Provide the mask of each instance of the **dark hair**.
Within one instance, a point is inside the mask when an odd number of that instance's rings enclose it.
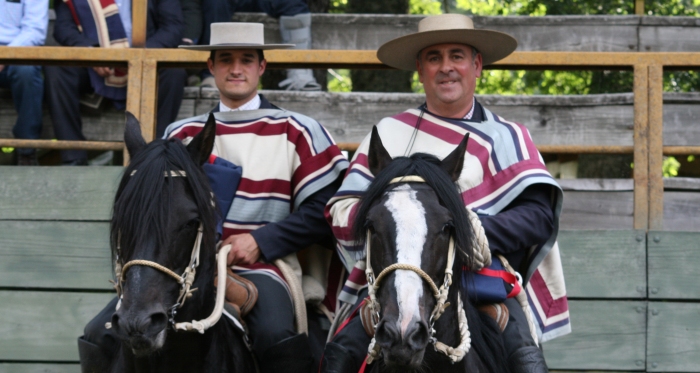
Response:
[[[265,59],[263,50],[259,49],[256,49],[257,54],[259,59],[259,62],[261,62]],[[212,61],[212,62],[216,62],[215,61],[216,50],[212,50],[210,53],[209,59],[213,60]]]

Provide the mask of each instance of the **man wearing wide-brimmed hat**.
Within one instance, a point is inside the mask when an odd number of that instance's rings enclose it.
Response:
[[[228,259],[234,270],[229,272],[227,295],[236,295],[243,300],[241,310],[248,328],[261,372],[308,372],[312,364],[307,334],[297,334],[294,325],[294,311],[284,279],[273,265],[267,264],[284,257],[295,259],[298,251],[313,244],[332,241],[332,233],[323,216],[323,208],[338,187],[348,163],[326,130],[312,118],[276,107],[256,90],[266,67],[263,50],[290,48],[294,45],[264,43],[262,23],[212,23],[210,46],[181,46],[187,49],[212,51],[207,62],[220,93],[220,104],[213,109],[217,123],[217,138],[212,155],[241,167],[242,174],[237,187],[231,186],[227,192],[233,193],[230,207],[224,210],[222,245],[232,244]],[[166,131],[166,137],[175,137],[187,142],[200,131],[208,114],[173,123]],[[240,297],[251,281],[259,289],[257,303],[251,307],[246,296]],[[226,191],[214,191],[225,195]]]
[[[186,49],[211,51],[207,63],[220,92],[220,102],[207,114],[172,123],[165,131],[165,138],[178,138],[187,144],[203,127],[212,112],[217,123],[216,139],[212,155],[204,168],[221,209],[223,220],[220,230],[222,245],[232,245],[228,260],[230,267],[227,276],[225,317],[242,318],[247,327],[261,373],[289,372],[294,373],[309,373],[314,361],[307,335],[297,333],[291,296],[280,270],[269,263],[281,258],[295,259],[297,251],[314,244],[332,245],[333,235],[323,215],[323,209],[338,187],[348,163],[326,130],[312,118],[276,107],[256,90],[266,67],[263,50],[287,48],[291,45],[264,43],[262,23],[213,23],[211,27],[211,44],[206,46],[181,46]],[[104,311],[108,318],[99,315],[86,327],[84,340],[102,346],[103,335],[111,333],[103,327],[114,311],[114,306]]]
[[[482,106],[474,97],[475,87],[483,67],[506,57],[516,49],[517,41],[507,34],[474,28],[472,20],[464,15],[448,14],[428,17],[420,22],[418,32],[389,41],[379,48],[377,56],[385,64],[402,70],[417,71],[425,90],[426,104],[380,121],[377,128],[383,144],[392,157],[405,156],[420,152],[433,154],[442,159],[458,145],[466,133],[470,134],[463,171],[457,183],[466,207],[481,223],[495,262],[498,254],[503,255],[522,276],[526,296],[504,300],[510,315],[502,335],[511,372],[546,372],[547,368],[538,343],[570,332],[566,295],[556,239],[563,193],[547,170],[525,126],[501,118]],[[339,298],[348,304],[357,303],[366,295],[366,290],[357,291],[364,266],[365,252],[352,241],[352,214],[373,175],[368,171],[367,156],[370,135],[360,144],[340,189],[327,206],[327,218],[340,242],[350,276],[354,281]],[[358,317],[349,322],[326,347],[321,370],[325,372],[358,372],[371,338],[365,331],[374,329]]]

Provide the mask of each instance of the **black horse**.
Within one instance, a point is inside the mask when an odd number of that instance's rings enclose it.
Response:
[[[204,319],[214,310],[216,289],[214,285],[216,249],[215,245],[217,214],[212,192],[201,167],[208,158],[213,148],[216,129],[215,119],[211,115],[202,131],[185,147],[180,140],[156,140],[147,145],[142,137],[138,121],[131,114],[127,114],[125,141],[131,160],[118,187],[111,224],[111,245],[118,273],[123,271],[120,303],[112,317],[111,327],[121,341],[120,348],[110,365],[111,372],[255,372],[253,358],[240,336],[224,318],[202,334],[192,331],[174,331],[175,323]],[[150,261],[170,270],[178,276],[193,264],[191,256],[198,239],[201,239],[199,262],[191,289],[197,289],[189,296],[180,297],[183,287],[174,276],[146,264],[127,265],[134,260]]]
[[[473,257],[473,234],[463,202],[455,184],[462,170],[468,134],[456,149],[442,161],[431,155],[418,153],[408,157],[391,158],[374,128],[371,137],[368,160],[370,170],[376,177],[363,196],[354,224],[356,237],[368,237],[368,266],[371,270],[370,288],[374,282],[378,306],[374,311],[376,326],[375,343],[382,356],[372,366],[374,371],[490,372],[499,373],[508,372],[507,359],[498,327],[490,317],[477,311],[469,302],[459,280]],[[456,347],[461,345],[467,353],[455,363],[434,348],[427,348],[429,343],[441,342],[443,346]],[[449,303],[441,317],[435,290],[442,285]],[[464,315],[468,321],[468,331],[460,330],[460,302],[464,304]],[[446,275],[449,266],[457,281],[450,287],[451,279]],[[450,265],[450,241],[454,242],[454,262]],[[467,343],[469,333],[472,341]]]

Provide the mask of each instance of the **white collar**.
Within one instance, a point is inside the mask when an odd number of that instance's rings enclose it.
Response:
[[[253,98],[244,104],[238,107],[239,108],[232,109],[228,107],[220,101],[219,110],[221,112],[238,111],[253,110],[257,110],[260,108],[261,102],[260,96],[256,94]]]

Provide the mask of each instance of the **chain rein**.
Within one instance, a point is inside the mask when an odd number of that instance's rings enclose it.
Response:
[[[369,305],[375,330],[380,318],[380,305],[376,297],[382,279],[396,270],[409,270],[414,272],[426,282],[430,287],[436,300],[436,304],[430,316],[430,342],[434,345],[436,350],[446,355],[453,363],[461,361],[471,347],[471,341],[466,318],[461,299],[458,293],[459,305],[458,315],[461,340],[460,345],[455,348],[445,345],[434,337],[435,332],[434,325],[450,304],[447,299],[452,281],[453,273],[452,269],[456,253],[454,247],[454,237],[450,237],[448,252],[448,257],[443,284],[439,288],[428,274],[420,268],[411,264],[395,263],[385,268],[375,277],[371,264],[370,255],[371,231],[367,230],[366,243],[366,268],[365,272],[368,284]],[[373,336],[368,351],[367,364],[371,364],[379,355],[381,349]],[[422,177],[415,175],[409,175],[392,179],[388,184],[415,182],[426,183]]]

